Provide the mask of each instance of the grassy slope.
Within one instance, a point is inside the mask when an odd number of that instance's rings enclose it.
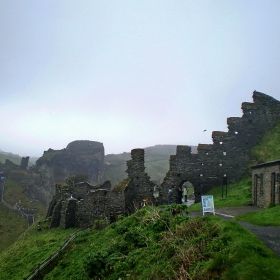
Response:
[[[143,279],[279,279],[280,274],[280,259],[272,252],[264,246],[262,242],[249,232],[237,224],[222,220],[214,216],[199,217],[191,219],[183,215],[177,205],[172,205],[163,211],[158,208],[146,207],[129,217],[123,219],[101,231],[92,229],[84,231],[61,256],[62,258],[57,265],[44,279]],[[0,274],[3,279],[21,279],[54,251],[73,230],[54,229],[37,232],[35,224],[20,239],[6,251],[0,255]]]
[[[0,252],[7,248],[12,244],[13,244],[18,237],[19,236],[27,229],[27,220],[19,215],[9,210],[1,204],[0,205],[0,235],[2,242],[0,242]]]
[[[21,161],[21,156],[10,153],[5,154],[0,151],[0,162],[4,164],[6,160],[7,159],[8,159],[14,163],[18,165],[20,165]],[[29,166],[34,165],[34,163],[36,160],[35,158],[31,158],[33,159],[29,160]]]
[[[0,271],[1,279],[23,279],[23,277],[28,275],[36,266],[54,252],[66,239],[76,229],[62,230],[60,229],[44,230],[41,232],[37,232],[37,224],[33,224],[25,233],[21,235],[17,241],[7,250],[1,253],[0,258]]]
[[[259,144],[253,148],[251,152],[255,156],[257,160],[255,164],[262,163],[268,161],[275,160],[280,158],[280,122],[278,122],[278,123],[273,129],[266,133]]]
[[[6,160],[7,159],[8,159],[14,163],[18,165],[20,165],[21,161],[21,157],[16,155],[10,154],[4,154],[0,152],[0,162],[4,164]]]
[[[214,199],[215,208],[241,206],[250,202],[251,202],[252,198],[251,192],[252,184],[251,178],[245,178],[236,183],[228,185],[227,192],[227,198],[226,195],[226,190],[224,186],[224,195],[222,199],[222,186],[217,187],[210,190],[207,194],[209,195],[213,195]],[[201,211],[201,202],[190,206],[190,211]]]
[[[8,203],[15,206],[16,202],[20,207],[23,207],[21,209],[27,208],[28,209],[34,209],[35,220],[36,220],[41,217],[46,215],[46,210],[44,206],[41,203],[37,202],[31,202],[29,197],[24,193],[24,189],[25,189],[22,185],[15,181],[11,180],[8,178],[6,181],[6,187],[4,193],[4,200]],[[19,170],[18,172],[24,172],[20,170]]]

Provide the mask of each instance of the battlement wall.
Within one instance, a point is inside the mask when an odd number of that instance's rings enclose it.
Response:
[[[280,102],[266,94],[255,91],[253,93],[253,103],[248,102],[244,102],[240,105],[243,112],[242,117],[231,117],[227,119],[228,132],[214,131],[212,134],[213,144],[198,144],[198,154],[191,154],[188,146],[178,146],[177,150],[175,155],[170,156],[170,168],[162,184],[163,197],[165,201],[168,187],[176,188],[181,185],[187,180],[191,182],[195,188],[196,201],[200,201],[200,196],[215,186],[222,185],[223,179],[226,175],[228,183],[232,183],[238,181],[244,173],[248,172],[247,165],[254,160],[250,154],[250,150],[259,143],[264,134],[274,126],[279,119],[280,113]]]

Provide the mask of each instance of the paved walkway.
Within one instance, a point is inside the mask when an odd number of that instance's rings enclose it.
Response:
[[[255,225],[245,222],[239,221],[238,223],[242,226],[250,231],[255,235],[270,249],[280,258],[280,227],[272,226],[259,226]],[[227,207],[215,209],[215,214],[222,218],[231,221],[235,221],[232,219],[236,216],[247,213],[262,211],[263,209],[258,207],[252,206],[242,206],[238,207]],[[202,211],[200,212],[190,212],[188,216],[194,217],[198,216],[202,216]]]

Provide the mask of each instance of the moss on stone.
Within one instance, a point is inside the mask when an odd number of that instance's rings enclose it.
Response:
[[[69,185],[65,182],[60,182],[62,183],[57,183],[57,186],[62,189],[62,188],[66,189],[64,188],[69,188]]]
[[[131,177],[130,179],[129,177],[125,179],[116,185],[114,187],[112,191],[119,192],[121,192],[125,190],[131,179]]]

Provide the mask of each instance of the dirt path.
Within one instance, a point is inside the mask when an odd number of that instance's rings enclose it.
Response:
[[[250,231],[254,234],[270,249],[280,258],[280,227],[272,226],[258,226],[245,222],[239,221],[238,223]],[[251,206],[243,206],[239,207],[228,207],[216,209],[215,214],[220,217],[227,220],[232,221],[234,217],[242,214],[253,212],[257,212],[263,210],[262,208]],[[197,216],[202,216],[202,212],[190,212],[190,216],[194,217]]]

